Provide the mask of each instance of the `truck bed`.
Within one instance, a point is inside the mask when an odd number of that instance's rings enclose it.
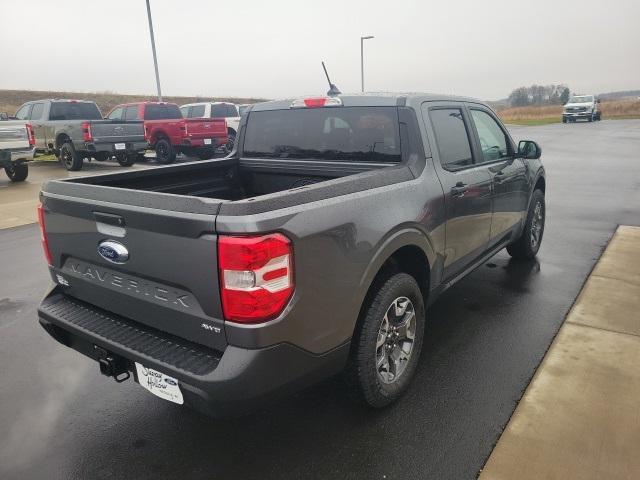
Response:
[[[312,201],[411,179],[412,175],[408,167],[356,162],[273,160],[225,158],[129,172],[52,181],[47,183],[44,188],[45,192],[66,194],[99,200],[142,206],[152,205],[156,208],[195,213],[214,214],[220,213],[235,214],[250,214]],[[150,195],[140,195],[146,191]]]

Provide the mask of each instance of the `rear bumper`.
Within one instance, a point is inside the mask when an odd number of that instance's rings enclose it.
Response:
[[[149,146],[148,142],[144,141],[125,141],[121,142],[95,142],[85,143],[80,146],[79,149],[94,153],[107,152],[113,154],[113,155],[125,153],[137,153],[141,151],[146,150]],[[115,147],[124,144],[125,148],[121,150]]]
[[[289,344],[280,344],[267,348],[250,350],[229,345],[222,353],[142,325],[55,291],[45,298],[38,309],[39,320],[44,329],[59,342],[95,360],[102,358],[105,350],[123,360],[135,379],[135,362],[157,370],[177,379],[186,405],[213,416],[238,415],[258,408],[273,400],[339,372],[345,365],[349,349],[348,343],[322,355],[314,355]]]
[[[226,138],[223,139],[219,138],[213,137],[208,139],[202,138],[187,138],[183,139],[181,146],[186,147],[202,148],[200,147],[208,148],[216,148],[226,143]],[[205,143],[205,140],[210,140],[210,143]]]
[[[17,163],[21,163],[31,161],[34,159],[36,149],[33,147],[29,149],[6,149],[0,151],[0,167],[6,167],[12,164]]]

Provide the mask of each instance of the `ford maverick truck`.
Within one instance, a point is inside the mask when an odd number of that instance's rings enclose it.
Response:
[[[122,382],[130,377],[156,396],[215,415],[240,414],[341,371],[355,398],[375,408],[391,404],[407,389],[416,370],[429,314],[426,308],[445,291],[504,247],[515,259],[531,259],[538,253],[544,232],[546,179],[537,143],[526,140],[516,144],[492,110],[484,103],[469,98],[414,94],[410,95],[346,95],[267,102],[248,107],[241,120],[236,145],[229,157],[143,170],[46,182],[40,194],[39,219],[52,285],[38,309],[40,323],[57,341],[97,361],[102,373]]]
[[[119,164],[123,166],[133,165],[139,153],[147,148],[142,122],[122,122],[103,119],[98,107],[94,102],[77,100],[62,100],[56,99],[34,101],[23,104],[15,114],[18,119],[27,120],[32,124],[35,134],[37,150],[43,152],[53,152],[67,170],[74,171],[82,169],[84,158],[94,159],[103,161],[115,156]]]

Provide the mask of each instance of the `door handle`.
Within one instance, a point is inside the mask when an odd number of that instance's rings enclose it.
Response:
[[[468,190],[468,185],[462,182],[457,182],[455,186],[451,188],[451,192],[452,196],[459,197],[463,197]]]

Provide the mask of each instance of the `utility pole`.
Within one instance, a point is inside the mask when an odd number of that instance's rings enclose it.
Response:
[[[360,37],[361,43],[361,90],[364,94],[364,69],[363,52],[363,48],[364,40],[372,39],[375,37],[373,36],[362,36]]]
[[[148,17],[149,29],[152,49],[154,65],[155,69],[155,73],[157,88],[158,101],[162,103],[162,96],[159,75],[158,65],[156,51],[154,36],[150,5],[150,0],[146,0],[146,4]]]

